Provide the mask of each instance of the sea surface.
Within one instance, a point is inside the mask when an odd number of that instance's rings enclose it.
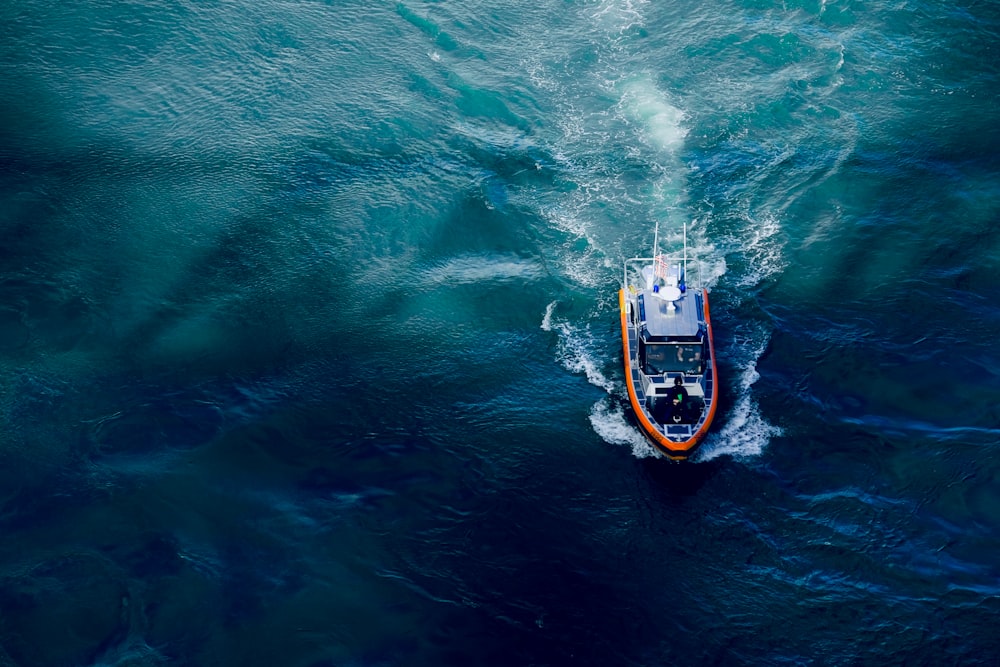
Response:
[[[483,667],[718,665],[1000,665],[1000,2],[967,0],[430,0],[8,0],[0,5],[0,666]],[[661,250],[677,249],[684,229],[708,276],[721,384],[717,421],[695,462],[662,460],[639,435],[625,393],[617,302],[623,259],[650,254],[657,226]]]

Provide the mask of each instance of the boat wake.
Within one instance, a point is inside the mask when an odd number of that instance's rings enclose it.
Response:
[[[747,213],[740,215],[744,230],[733,240],[740,253],[745,259],[746,268],[734,282],[736,287],[742,290],[755,287],[784,270],[786,263],[778,237],[781,231],[781,226],[777,217],[773,215],[766,215],[754,217]]]
[[[760,455],[772,438],[782,435],[782,429],[767,422],[761,415],[751,388],[760,377],[756,367],[757,361],[763,353],[770,337],[765,331],[756,331],[754,336],[750,336],[738,354],[740,358],[734,359],[741,370],[738,380],[739,384],[735,405],[727,412],[725,426],[714,432],[710,431],[700,451],[693,461],[704,462],[726,455],[739,460],[755,457]]]
[[[597,14],[590,37],[606,56],[598,70],[583,74],[574,85],[562,87],[539,60],[530,62],[531,79],[559,102],[555,126],[562,130],[550,150],[557,169],[577,185],[554,196],[541,194],[535,203],[545,222],[563,238],[554,262],[563,278],[587,294],[617,284],[619,259],[649,252],[653,243],[651,221],[658,224],[659,248],[679,248],[686,225],[688,249],[702,260],[702,281],[711,290],[725,275],[737,294],[764,281],[783,267],[777,219],[759,220],[747,212],[739,228],[715,244],[707,230],[713,220],[711,210],[692,220],[689,193],[691,170],[684,157],[688,116],[658,84],[656,75],[631,68],[632,28],[643,25],[646,3],[605,0]],[[540,328],[557,334],[556,355],[560,365],[608,393],[590,409],[589,418],[594,432],[610,444],[627,446],[637,458],[660,456],[628,419],[617,328],[593,327],[592,322],[617,320],[617,300],[602,293],[587,317],[558,317],[558,301],[548,304]],[[727,384],[738,382],[735,401],[717,419],[719,426],[709,433],[696,460],[706,461],[725,455],[740,459],[759,455],[780,431],[761,416],[752,387],[759,377],[755,366],[771,335],[763,324],[716,351],[729,367],[740,369],[738,377],[721,378]],[[609,105],[601,110],[590,109],[595,90]],[[608,153],[608,145],[630,146],[625,155]],[[717,298],[712,305],[723,312],[735,306]],[[727,276],[729,256],[736,260],[734,275]],[[641,167],[644,178],[634,178]]]
[[[618,386],[601,371],[599,361],[588,351],[596,348],[595,340],[588,327],[578,329],[566,321],[553,321],[553,314],[558,302],[552,302],[547,307],[541,326],[544,331],[554,331],[558,334],[557,357],[563,367],[571,372],[584,374],[590,383],[611,394]]]
[[[590,421],[594,430],[602,439],[611,444],[629,446],[635,458],[646,458],[661,457],[660,453],[643,437],[634,425],[629,423],[626,418],[622,407],[614,404],[610,398],[604,398],[591,408]]]
[[[557,357],[564,368],[573,373],[583,373],[590,383],[604,390],[608,395],[595,403],[590,410],[589,419],[593,429],[602,439],[611,444],[628,446],[637,458],[658,457],[659,453],[651,445],[626,418],[622,401],[614,398],[625,396],[625,389],[622,381],[609,379],[600,368],[608,361],[593,352],[605,345],[590,334],[589,328],[580,328],[565,320],[554,320],[554,314],[559,302],[553,301],[547,306],[541,325],[543,331],[558,333]]]

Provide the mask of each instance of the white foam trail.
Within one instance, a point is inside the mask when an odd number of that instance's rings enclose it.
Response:
[[[630,120],[640,123],[644,130],[643,135],[650,145],[659,150],[672,154],[677,153],[683,146],[688,130],[682,125],[685,118],[684,112],[672,105],[661,91],[660,92],[647,74],[633,79],[624,84],[621,101],[625,114]]]
[[[595,355],[592,351],[599,348],[588,327],[575,327],[566,321],[557,321],[553,315],[558,302],[552,302],[547,307],[540,327],[546,331],[553,331],[558,334],[557,357],[560,363],[571,372],[584,374],[590,383],[603,389],[610,394],[615,388],[615,384],[604,375],[600,368],[599,355]]]
[[[615,41],[614,36],[625,36],[632,27],[643,27],[645,23],[645,18],[641,10],[644,5],[648,4],[648,0],[604,0],[592,14],[590,18],[603,30],[612,36],[611,46],[618,46]]]
[[[584,374],[590,383],[610,393],[614,390],[614,384],[601,373],[597,359],[589,353],[588,348],[593,348],[592,339],[588,330],[576,331],[567,323],[559,323],[557,327],[560,333],[559,354],[560,362],[571,372]]]
[[[557,301],[553,301],[547,305],[540,327],[544,331],[548,332],[552,331],[552,316],[555,308],[558,302]]]
[[[531,262],[526,262],[515,256],[484,257],[476,254],[452,258],[436,266],[429,268],[426,273],[426,280],[433,284],[467,284],[518,279],[525,280],[532,280],[543,274],[540,266]]]
[[[742,370],[735,404],[725,416],[726,423],[721,430],[709,433],[695,461],[707,461],[725,455],[741,460],[761,455],[772,438],[782,434],[782,429],[767,422],[761,415],[751,389],[758,379],[757,362],[766,348],[771,335],[761,327],[740,337],[733,349],[717,351],[734,359]],[[735,240],[746,259],[747,270],[736,282],[738,288],[752,287],[784,269],[786,263],[783,253],[783,245],[777,241],[782,228],[776,216],[767,215],[757,221],[747,214],[743,218],[747,223],[743,236]]]
[[[634,426],[628,423],[621,408],[612,406],[610,399],[606,398],[601,400],[592,407],[590,415],[590,421],[594,430],[602,439],[611,444],[629,446],[634,456],[638,458],[659,457],[658,453],[653,447],[639,432]]]
[[[551,226],[567,237],[566,246],[557,258],[560,273],[584,288],[605,290],[616,273],[620,259],[652,250],[639,245],[652,240],[652,221],[659,221],[659,251],[680,249],[685,224],[690,254],[700,257],[700,279],[710,289],[727,271],[725,256],[707,237],[704,220],[690,220],[688,202],[688,166],[683,159],[687,116],[657,84],[651,73],[636,73],[614,55],[629,48],[626,36],[630,28],[643,25],[645,0],[602,0],[592,17],[597,31],[610,40],[608,65],[588,81],[618,101],[608,110],[588,111],[575,101],[590,99],[574,89],[565,90],[537,63],[531,63],[532,80],[542,89],[560,93],[552,97],[563,100],[558,126],[562,132],[551,152],[558,168],[580,186],[548,201],[539,208]],[[540,327],[558,334],[557,359],[568,371],[584,374],[590,383],[605,390],[609,396],[592,406],[590,417],[593,430],[608,443],[628,446],[636,457],[658,456],[658,452],[627,419],[627,408],[614,399],[626,391],[621,380],[611,381],[601,370],[610,365],[606,337],[593,337],[588,325],[560,320],[556,301],[546,307]],[[749,336],[750,345],[735,346],[736,366],[742,369],[737,400],[720,431],[710,433],[698,459],[709,460],[725,454],[740,458],[759,455],[773,436],[782,432],[761,418],[751,388],[758,378],[756,365],[769,337],[763,329]],[[739,287],[753,286],[784,267],[780,244],[775,242],[781,230],[777,218],[751,221],[747,237],[735,241],[745,252],[752,272],[739,281]],[[607,163],[603,152],[611,141],[632,147],[630,158],[648,164],[650,177],[645,189],[638,190]],[[617,224],[605,224],[604,215],[613,223],[630,219],[637,211],[650,227],[623,232]]]
[[[705,462],[723,455],[728,455],[740,460],[759,456],[773,437],[782,435],[782,429],[767,422],[761,415],[752,394],[752,385],[760,378],[755,365],[766,346],[769,336],[762,336],[762,340],[750,351],[740,377],[740,388],[736,404],[728,415],[728,421],[721,431],[714,433],[710,432],[699,454],[695,457],[696,461]]]
[[[609,260],[599,252],[596,240],[591,236],[587,225],[583,222],[583,218],[572,211],[562,208],[545,209],[541,212],[553,226],[572,237],[574,243],[583,244],[582,250],[574,250],[570,248],[562,255],[561,270],[567,277],[581,286],[593,288],[605,285],[607,281],[607,270],[610,266]],[[590,205],[589,201],[579,200],[578,203],[581,208]]]
[[[560,362],[568,370],[575,373],[583,373],[591,383],[607,392],[609,396],[600,400],[592,407],[589,418],[593,429],[602,439],[611,444],[628,446],[636,458],[656,457],[660,455],[635,427],[628,423],[622,408],[614,405],[611,396],[625,389],[603,375],[599,367],[599,356],[591,352],[597,345],[588,328],[577,328],[564,321],[555,321],[554,315],[558,302],[554,301],[547,305],[540,327],[546,331],[554,331],[559,335],[557,355]]]
[[[684,226],[687,226],[687,241],[690,254],[701,259],[701,281],[710,288],[726,271],[724,256],[706,239],[703,226],[688,216],[687,187],[688,166],[682,161],[681,156],[688,130],[685,126],[686,113],[669,102],[669,97],[658,88],[650,75],[642,74],[622,82],[619,109],[623,121],[640,126],[640,140],[654,151],[655,168],[659,177],[651,184],[648,203],[652,219],[659,222],[660,242],[658,250],[676,251],[683,245]]]
[[[768,214],[757,220],[751,218],[748,214],[744,214],[743,218],[747,223],[748,235],[739,241],[747,260],[748,270],[737,282],[737,287],[751,287],[759,284],[769,277],[782,271],[786,265],[783,254],[783,247],[775,237],[781,232],[781,226],[776,216]]]

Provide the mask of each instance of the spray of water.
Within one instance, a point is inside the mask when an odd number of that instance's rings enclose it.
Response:
[[[782,429],[767,422],[761,415],[751,390],[752,386],[760,377],[755,364],[766,347],[768,336],[760,331],[756,336],[750,339],[741,351],[741,373],[739,377],[739,389],[736,404],[727,416],[727,421],[724,427],[716,432],[710,432],[697,457],[696,461],[708,461],[723,455],[728,455],[737,459],[746,459],[760,455],[772,438],[782,434]]]
[[[565,320],[555,319],[553,313],[558,303],[552,302],[547,307],[541,326],[544,331],[554,331],[558,334],[557,357],[562,365],[568,370],[574,373],[583,373],[591,384],[603,389],[610,394],[615,388],[615,383],[608,379],[601,370],[598,357],[590,352],[597,347],[589,327],[578,327]]]
[[[622,409],[614,405],[609,398],[605,398],[594,405],[591,410],[590,421],[595,432],[608,443],[630,447],[633,454],[638,458],[659,457],[659,453],[652,446],[638,431],[633,425],[629,424]]]

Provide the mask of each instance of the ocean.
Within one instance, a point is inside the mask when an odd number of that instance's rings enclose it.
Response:
[[[0,11],[0,666],[278,665],[291,667],[781,665],[1000,665],[1000,124],[1000,3],[974,0],[575,0],[509,1],[205,0],[8,0]],[[625,259],[679,244],[684,229],[708,276],[721,388],[716,422],[695,460],[678,464],[659,457],[638,433],[624,387],[617,295]]]

